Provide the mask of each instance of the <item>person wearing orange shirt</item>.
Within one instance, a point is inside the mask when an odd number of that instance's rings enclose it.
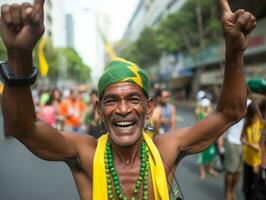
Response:
[[[67,99],[63,100],[59,106],[59,114],[64,117],[64,130],[74,131],[75,132],[79,132],[80,130],[82,120],[86,111],[86,106],[79,95],[78,91],[72,90],[71,89],[69,97]]]

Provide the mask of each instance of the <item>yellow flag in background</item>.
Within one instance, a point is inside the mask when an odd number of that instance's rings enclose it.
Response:
[[[107,53],[111,59],[112,60],[113,60],[118,57],[111,44],[109,42],[105,44],[105,48]]]
[[[112,44],[107,40],[103,32],[99,29],[100,34],[104,43],[105,48],[107,55],[111,58],[109,59],[113,60],[118,57],[114,49],[113,48]]]
[[[2,95],[4,87],[3,83],[0,83],[0,95]]]
[[[49,67],[44,54],[44,48],[48,40],[48,37],[47,36],[43,36],[38,46],[38,51],[39,67],[40,73],[42,77],[46,77],[48,73]]]

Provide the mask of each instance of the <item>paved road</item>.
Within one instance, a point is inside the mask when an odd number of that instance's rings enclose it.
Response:
[[[0,200],[78,200],[79,198],[71,173],[65,164],[61,163],[53,163],[40,160],[33,155],[23,146],[13,139],[2,141],[0,139]],[[223,175],[221,174],[217,177],[208,177],[204,182],[199,179],[197,166],[196,162],[197,156],[193,155],[194,156],[189,156],[182,160],[177,170],[177,177],[184,196],[186,200],[223,200]],[[177,112],[178,114],[178,120],[177,125],[180,127],[189,125],[193,123],[193,116],[191,110],[183,109],[179,108]],[[238,195],[239,199],[243,199],[240,191],[238,188]]]

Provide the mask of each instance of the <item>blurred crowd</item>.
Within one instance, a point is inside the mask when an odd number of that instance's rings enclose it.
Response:
[[[207,167],[208,173],[213,176],[217,176],[219,171],[225,171],[224,186],[224,192],[225,200],[236,200],[236,187],[242,175],[242,189],[245,200],[262,200],[266,199],[266,168],[261,167],[265,162],[265,155],[266,157],[263,141],[263,134],[266,118],[266,102],[265,97],[260,96],[260,98],[255,99],[252,97],[247,102],[247,113],[245,117],[226,131],[217,141],[214,145],[212,145],[198,155],[199,173],[201,179],[206,179],[205,167]],[[214,103],[209,93],[203,90],[200,90],[197,95],[197,104],[195,110],[195,116],[196,120],[201,120],[212,112]]]
[[[96,107],[96,103],[98,99],[98,95],[97,90],[93,89],[89,90],[80,90],[79,88],[70,90],[66,89],[65,90],[61,90],[57,88],[50,89],[37,89],[32,91],[36,112],[38,118],[56,128],[61,131],[70,131],[74,133],[83,133],[91,135],[96,138],[98,138],[104,133],[104,129],[100,122],[100,118],[97,112]]]
[[[264,127],[266,116],[266,103],[265,96],[256,101],[247,100],[247,113],[246,117],[231,127],[212,145],[198,155],[197,163],[199,168],[199,179],[204,180],[209,176],[218,176],[220,172],[224,172],[224,192],[225,200],[236,200],[236,187],[242,179],[242,187],[245,200],[262,200],[266,199],[266,176],[265,169],[262,165],[266,160],[265,151],[262,147],[261,143],[262,139],[262,132]],[[96,89],[82,90],[78,88],[69,90],[61,90],[56,87],[51,89],[36,89],[32,91],[36,112],[38,118],[62,131],[70,131],[74,133],[88,134],[98,139],[105,132],[104,125],[97,112],[96,105],[98,98],[98,94]],[[171,103],[171,92],[164,87],[157,86],[153,88],[152,95],[156,102],[156,107],[150,120],[146,122],[145,131],[153,137],[159,134],[163,134],[176,127],[176,116],[180,115],[176,111],[176,107],[175,102]],[[213,111],[216,104],[212,94],[207,90],[200,90],[197,94],[195,102],[195,121],[202,120]]]

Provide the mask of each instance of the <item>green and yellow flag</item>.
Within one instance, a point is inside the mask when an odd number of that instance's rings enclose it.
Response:
[[[46,77],[48,73],[49,67],[49,66],[47,62],[44,54],[44,48],[48,40],[48,37],[47,36],[43,36],[38,46],[38,53],[39,65],[39,69],[41,76],[42,77]]]

